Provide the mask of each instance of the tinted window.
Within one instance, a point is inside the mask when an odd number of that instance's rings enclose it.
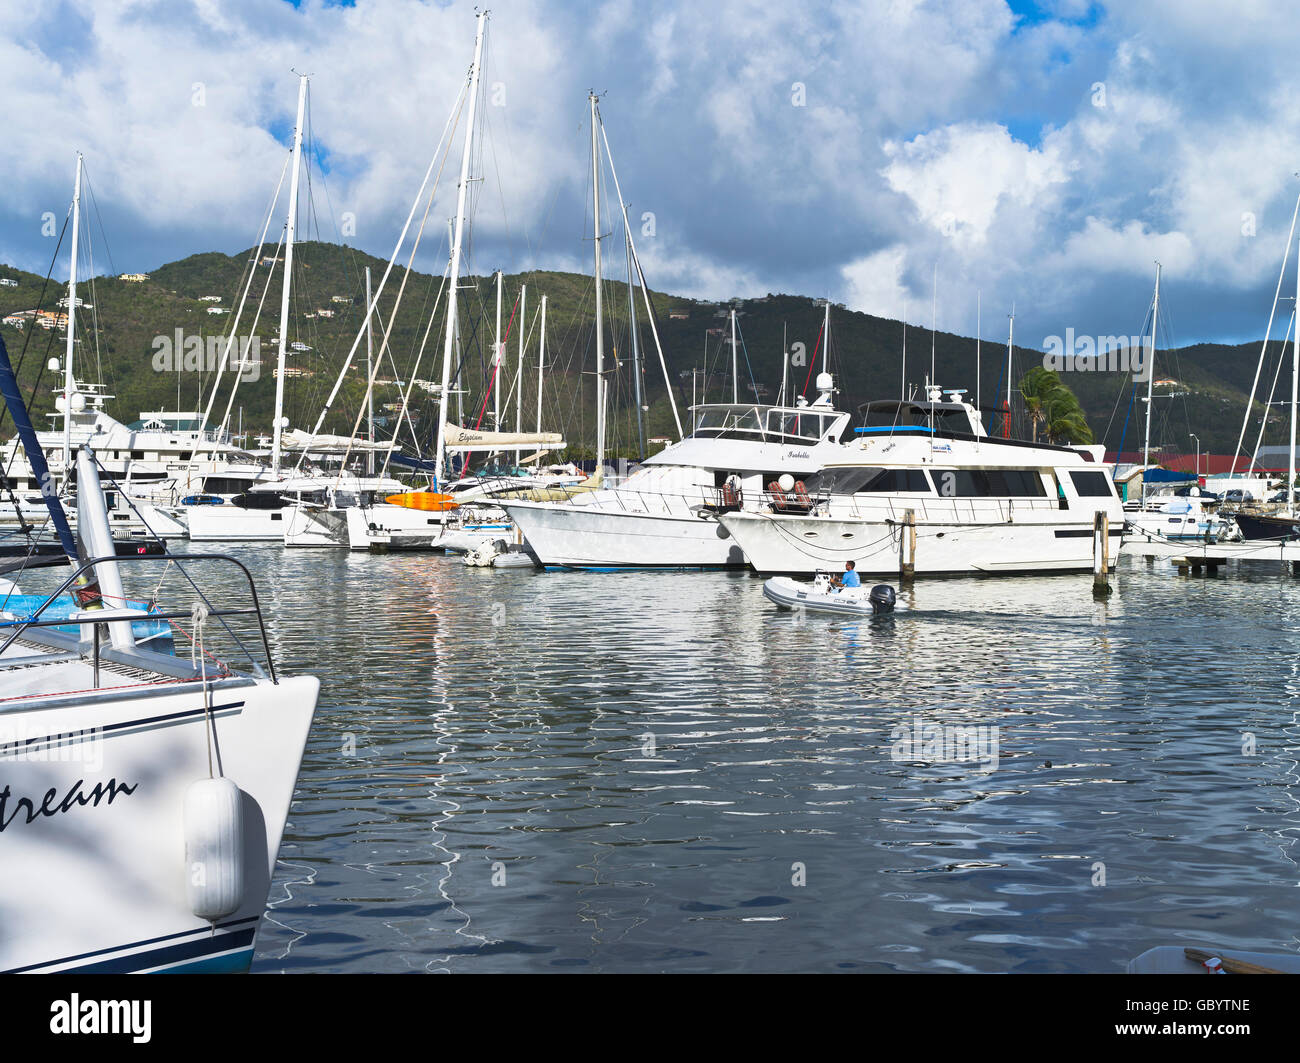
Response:
[[[947,497],[1043,497],[1046,493],[1041,476],[1036,470],[995,469],[991,470],[955,470],[935,471],[934,476],[939,495]]]
[[[839,468],[826,470],[806,480],[807,489],[812,493],[831,494],[918,492],[930,493],[930,486],[923,471],[918,469]]]
[[[1110,478],[1104,471],[1071,471],[1070,475],[1079,496],[1084,497],[1108,497],[1114,494]]]

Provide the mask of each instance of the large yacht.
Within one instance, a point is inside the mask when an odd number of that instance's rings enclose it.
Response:
[[[1109,564],[1113,566],[1124,529],[1124,515],[1100,446],[1063,446],[988,436],[976,409],[955,392],[932,387],[921,401],[879,401],[863,406],[864,422],[854,441],[837,449],[820,472],[797,485],[768,493],[760,506],[720,513],[718,519],[755,570],[765,574],[810,574],[825,570],[842,571],[850,559],[862,576],[897,576],[905,563],[917,574],[973,574],[1092,570],[1095,515],[1102,512],[1109,518]]]
[[[709,404],[692,407],[694,429],[686,438],[651,457],[621,484],[592,491],[576,491],[562,500],[499,499],[543,566],[587,569],[744,567],[743,549],[716,517],[719,511],[744,505],[745,498],[758,499],[767,485],[788,477],[798,483],[818,472],[831,456],[838,453],[851,414],[833,408],[833,377],[823,372],[817,378],[818,399],[791,407],[744,404]]]

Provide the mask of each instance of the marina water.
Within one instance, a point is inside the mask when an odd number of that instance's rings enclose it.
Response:
[[[763,599],[758,577],[723,573],[544,573],[466,569],[453,557],[353,553],[231,546],[249,564],[270,607],[272,645],[285,672],[316,672],[324,686],[253,967],[253,972],[826,971],[1120,971],[1129,958],[1158,943],[1295,951],[1300,583],[1270,567],[1228,569],[1215,579],[1179,578],[1167,564],[1122,560],[1111,599],[1094,602],[1088,576],[917,582],[892,618],[832,619],[778,612]]]

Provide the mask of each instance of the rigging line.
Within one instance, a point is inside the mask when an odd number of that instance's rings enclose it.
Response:
[[[812,358],[810,359],[809,370],[804,386],[800,394],[805,397],[815,369],[818,353],[821,348],[823,336],[825,329],[825,321],[823,321],[819,327],[818,336]]]
[[[70,208],[52,256],[51,262],[42,286],[36,305],[36,311],[43,307],[50,282],[70,221],[71,212]],[[24,341],[15,370],[15,380],[22,369],[31,339],[35,332],[35,316],[31,321],[32,328],[24,328]],[[2,428],[5,418],[9,416],[8,407],[0,409],[0,428]],[[36,392],[34,387],[26,406],[29,413],[35,400]],[[56,330],[50,329],[50,339],[47,343],[47,355],[52,346]]]
[[[468,93],[467,82],[462,88],[448,118],[402,229],[393,252],[367,309],[366,320],[374,313],[406,238],[424,192],[434,172],[441,150],[443,165],[438,165],[435,182],[418,231],[422,235],[450,147],[450,135],[458,121]],[[344,376],[354,357],[365,334],[365,329],[359,329],[356,334],[330,396],[321,412],[311,436],[317,435],[344,380]],[[394,306],[394,312],[390,324],[396,320],[397,310],[406,284],[419,240],[417,235]],[[359,408],[353,433],[355,437],[362,413]],[[307,455],[305,450],[295,468],[300,468]],[[368,387],[373,388],[374,378],[373,372]],[[387,333],[384,338],[385,344],[388,339]]]
[[[402,402],[399,418],[391,437],[396,448],[404,420],[410,429],[417,458],[423,458],[423,450],[414,420],[410,418],[409,407],[410,398],[418,372],[446,285],[450,268],[448,263],[432,308],[428,316],[428,321]],[[382,475],[387,475],[392,452],[391,448],[386,454],[381,471]],[[441,401],[447,401],[444,395]]]
[[[1265,406],[1256,443],[1247,472],[1248,477],[1253,473],[1259,458],[1259,453],[1262,446],[1265,430],[1282,367],[1286,361],[1286,346],[1291,337],[1292,328],[1296,323],[1296,315],[1297,311],[1294,307],[1288,321],[1288,326],[1285,338],[1279,352],[1278,363],[1270,391],[1268,402]]]
[[[232,344],[235,340],[248,295],[251,289],[257,266],[261,260],[266,238],[292,155],[286,153],[285,161],[279,181],[268,205],[265,220],[256,250],[251,258],[241,279],[242,293],[220,361],[212,382],[212,391],[199,423],[200,437],[206,429],[219,389],[221,378],[227,367]],[[236,382],[232,390],[231,401],[238,386],[239,374],[236,374]],[[274,258],[279,259],[280,244],[278,241]],[[191,455],[191,469],[196,456],[197,451]],[[256,333],[256,317],[251,332]],[[268,267],[268,286],[270,273],[274,270]],[[225,428],[226,422],[224,418],[221,427]],[[258,305],[259,318],[262,303]],[[266,294],[265,287],[262,298],[263,302]],[[229,417],[229,405],[225,413]]]
[[[229,434],[229,425],[239,387],[243,379],[242,373],[236,373],[235,378],[217,435]],[[267,271],[265,283],[255,312],[250,333],[256,335],[258,326],[275,273],[272,265]],[[279,259],[286,233],[282,227],[275,249],[274,258]],[[217,392],[218,381],[214,381],[214,387],[212,399],[209,404],[209,411]],[[250,272],[249,282],[251,286],[253,276]]]
[[[1290,250],[1300,212],[1300,196],[1298,196],[1284,250],[1284,254],[1274,297],[1250,395],[1247,402],[1241,430],[1236,448],[1234,452],[1231,470],[1235,471],[1237,458],[1240,454],[1256,390],[1258,386],[1276,311],[1280,298],[1280,294]]]

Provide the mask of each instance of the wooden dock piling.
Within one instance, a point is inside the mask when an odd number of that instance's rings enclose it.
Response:
[[[1093,590],[1094,596],[1103,597],[1108,596],[1112,590],[1109,581],[1109,522],[1107,514],[1103,512],[1096,512],[1094,520],[1094,554],[1093,563],[1094,573]]]
[[[909,583],[913,581],[915,572],[915,560],[917,539],[915,513],[911,508],[904,512],[904,524],[900,534],[900,582]]]

